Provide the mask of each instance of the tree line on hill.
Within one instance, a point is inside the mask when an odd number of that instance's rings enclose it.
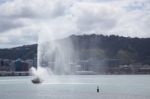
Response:
[[[71,39],[74,46],[75,51],[78,52],[79,58],[82,60],[86,60],[91,58],[95,59],[94,58],[101,60],[102,59],[119,59],[121,64],[130,64],[134,63],[149,64],[150,66],[150,38],[138,38],[124,37],[112,35],[108,36],[92,34],[93,35],[73,35],[67,38],[63,39],[62,40],[68,39],[68,38]],[[26,45],[18,47],[7,49],[0,49],[0,58],[5,59],[10,59],[14,60],[18,58],[25,59],[32,59],[36,56],[37,52],[37,44],[32,44],[34,45]]]
[[[71,36],[71,38],[73,41],[73,43],[77,49],[80,54],[80,58],[86,59],[90,57],[101,59],[107,59],[105,58],[114,59],[119,59],[122,65],[123,64],[141,63],[144,64],[150,64],[150,38],[136,38],[124,37],[112,35],[108,36],[101,35],[97,35],[93,34],[94,35],[90,35],[74,36],[76,35]]]

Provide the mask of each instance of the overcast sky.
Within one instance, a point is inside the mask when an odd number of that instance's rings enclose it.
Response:
[[[93,33],[109,35],[112,34],[124,36],[137,37],[150,37],[150,0],[0,0],[0,48],[14,47],[26,44],[32,44],[38,42],[38,35],[42,36],[45,33],[50,33],[47,37],[61,38],[73,34],[89,34]]]

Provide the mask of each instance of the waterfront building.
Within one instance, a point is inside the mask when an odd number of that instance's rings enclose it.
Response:
[[[14,65],[15,71],[29,71],[29,64],[20,59],[16,59],[18,60],[14,61]]]

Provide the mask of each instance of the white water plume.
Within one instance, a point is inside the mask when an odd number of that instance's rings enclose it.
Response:
[[[67,38],[61,39],[54,39],[56,38],[52,35],[54,34],[50,32],[48,33],[41,33],[39,34],[38,51],[38,62],[37,69],[32,68],[32,73],[33,75],[38,77],[46,79],[45,78],[47,74],[47,76],[56,75],[69,75],[74,73],[73,69],[73,65],[75,60],[75,53],[73,45],[71,39]]]

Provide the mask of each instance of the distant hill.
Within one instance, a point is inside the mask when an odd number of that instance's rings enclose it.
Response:
[[[33,59],[34,57],[37,53],[37,44],[32,44],[34,45],[26,45],[18,47],[7,49],[0,49],[0,58],[7,59],[13,59],[14,60],[19,58],[24,59]]]
[[[120,62],[123,64],[139,63],[146,64],[150,64],[150,38],[137,38],[123,37],[111,35],[111,36],[98,35],[92,34],[94,35],[73,35],[68,38],[71,38],[74,45],[75,49],[78,53],[79,54],[79,58],[84,60],[87,59],[91,58],[102,59],[110,58],[113,59],[120,59]],[[34,45],[27,45],[14,48],[6,49],[0,49],[0,58],[7,59],[15,59],[19,58],[26,59],[33,59],[34,57],[37,53],[37,44],[32,44]]]
[[[78,49],[80,53],[80,58],[81,58],[85,59],[90,57],[94,57],[102,59],[107,58],[116,59],[120,59],[122,64],[126,64],[137,63],[150,64],[150,38],[137,38],[123,37],[112,35],[111,36],[97,35],[94,34],[92,35],[72,36],[71,37],[75,46],[77,46],[74,48],[78,48]]]

